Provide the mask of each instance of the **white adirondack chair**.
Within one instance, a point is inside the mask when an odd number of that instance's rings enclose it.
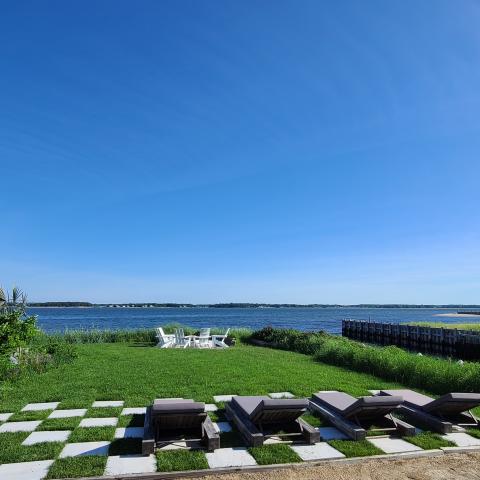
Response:
[[[229,347],[225,342],[225,340],[228,336],[230,329],[229,327],[225,333],[226,334],[220,335],[212,335],[212,343],[214,347],[226,348],[230,348]]]
[[[186,348],[191,345],[190,344],[190,338],[186,337],[185,338],[184,330],[182,329],[176,329],[175,332],[175,346],[178,348]]]
[[[158,340],[157,347],[164,348],[168,348],[173,346],[175,341],[175,335],[171,334],[165,334],[163,330],[163,328],[159,327],[155,330],[157,331],[156,337]]]
[[[200,334],[194,338],[194,343],[195,347],[202,348],[210,348],[212,347],[212,343],[210,339],[210,328],[204,328],[200,329]]]

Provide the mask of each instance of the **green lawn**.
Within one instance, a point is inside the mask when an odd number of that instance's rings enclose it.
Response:
[[[279,350],[242,345],[226,350],[162,350],[151,346],[118,343],[114,344],[87,344],[78,346],[79,357],[73,362],[39,375],[24,377],[15,383],[2,384],[0,388],[0,411],[13,412],[12,420],[44,419],[38,430],[72,430],[69,442],[110,441],[109,455],[141,453],[141,439],[113,439],[115,427],[79,428],[80,418],[45,419],[50,412],[19,412],[29,402],[61,401],[59,408],[88,408],[87,417],[119,416],[122,408],[91,408],[93,400],[125,400],[125,406],[139,407],[147,405],[156,397],[186,397],[213,404],[213,395],[226,394],[258,395],[272,392],[289,391],[299,397],[308,397],[317,390],[342,390],[355,396],[368,395],[369,389],[402,387],[372,376],[317,362],[310,356]],[[102,475],[107,459],[99,457],[88,457],[57,459],[64,444],[56,443],[21,446],[28,433],[2,433],[0,437],[0,464],[21,461],[56,459],[48,478]],[[208,468],[204,452],[176,450],[156,453],[158,471],[169,471]],[[259,464],[299,462],[298,455],[285,444],[257,447],[249,450]],[[331,441],[330,444],[348,456],[374,455],[382,452],[368,442]],[[244,446],[244,441],[234,427],[231,432],[221,433],[221,447]],[[424,448],[437,448],[446,442],[438,436],[425,433],[416,440],[410,440]],[[118,427],[143,426],[144,415],[127,415],[119,417]],[[225,421],[224,405],[218,404],[219,410],[210,414],[213,421]],[[305,418],[315,426],[324,425],[324,421],[309,413]]]
[[[178,397],[193,398],[199,401],[212,402],[215,394],[263,394],[279,391],[290,391],[298,396],[309,396],[317,390],[342,390],[357,396],[368,394],[368,389],[393,388],[398,386],[372,376],[316,362],[309,356],[296,353],[243,345],[239,345],[227,350],[196,350],[160,349],[148,346],[118,343],[78,345],[79,356],[73,363],[62,365],[43,374],[23,378],[12,384],[2,384],[0,391],[0,410],[16,412],[28,402],[61,401],[59,408],[88,408],[94,400],[126,400],[126,406],[143,406],[160,397]]]

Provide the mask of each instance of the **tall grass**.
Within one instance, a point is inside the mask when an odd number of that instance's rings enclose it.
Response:
[[[75,344],[106,343],[121,343],[125,342],[132,343],[144,343],[153,344],[157,343],[156,334],[156,329],[125,329],[121,330],[103,329],[67,330],[64,332],[58,332],[50,334],[49,336],[68,343]],[[183,328],[185,335],[193,335],[198,332],[198,328],[196,328],[175,323],[170,323],[162,326],[165,333],[174,333],[176,328]],[[230,330],[229,336],[234,337],[238,340],[251,336],[251,330],[238,328]],[[210,330],[212,334],[221,334],[226,333],[224,329],[215,328]]]
[[[395,346],[381,347],[367,345],[341,337],[332,336],[322,332],[308,333],[293,330],[275,329],[269,327],[253,333],[251,338],[267,342],[276,347],[311,355],[318,361],[351,369],[357,371],[370,374],[392,381],[398,382],[411,387],[423,389],[434,393],[441,394],[454,391],[461,392],[480,392],[480,363],[472,362],[460,363],[446,359],[411,353]]]

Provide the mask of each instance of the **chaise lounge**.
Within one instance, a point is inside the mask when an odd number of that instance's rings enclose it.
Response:
[[[234,396],[231,401],[225,404],[227,417],[234,422],[249,446],[261,446],[267,438],[280,435],[282,437],[301,437],[310,444],[314,444],[320,440],[319,432],[300,417],[308,410],[308,399],[272,399],[266,396]]]
[[[341,431],[354,440],[361,440],[366,438],[367,431],[395,432],[403,436],[415,435],[415,427],[394,417],[391,413],[402,405],[402,397],[398,396],[387,397],[369,396],[357,398],[343,392],[335,391],[314,393],[310,401],[310,409],[317,412]]]
[[[208,451],[212,451],[220,447],[220,437],[205,409],[205,404],[189,399],[173,398],[175,399],[157,399],[146,411],[144,427],[144,437],[142,443],[142,455],[153,453],[156,448],[180,441],[195,442],[202,442]]]
[[[480,405],[480,394],[476,393],[449,393],[437,399],[421,394],[409,389],[403,390],[381,390],[378,396],[393,396],[402,395],[404,402],[399,411],[410,421],[419,423],[427,426],[433,430],[440,433],[452,433],[454,425],[462,426],[480,426],[479,420],[470,410]]]

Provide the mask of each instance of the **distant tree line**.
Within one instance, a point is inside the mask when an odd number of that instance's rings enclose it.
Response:
[[[286,303],[278,304],[256,303],[228,303],[206,304],[157,303],[153,302],[144,303],[104,304],[96,304],[89,302],[83,302],[65,301],[63,302],[29,302],[28,307],[102,307],[125,308],[144,308],[148,307],[165,308],[441,308],[464,309],[479,309],[480,305],[450,304],[361,304],[351,305],[329,304],[292,304]]]

